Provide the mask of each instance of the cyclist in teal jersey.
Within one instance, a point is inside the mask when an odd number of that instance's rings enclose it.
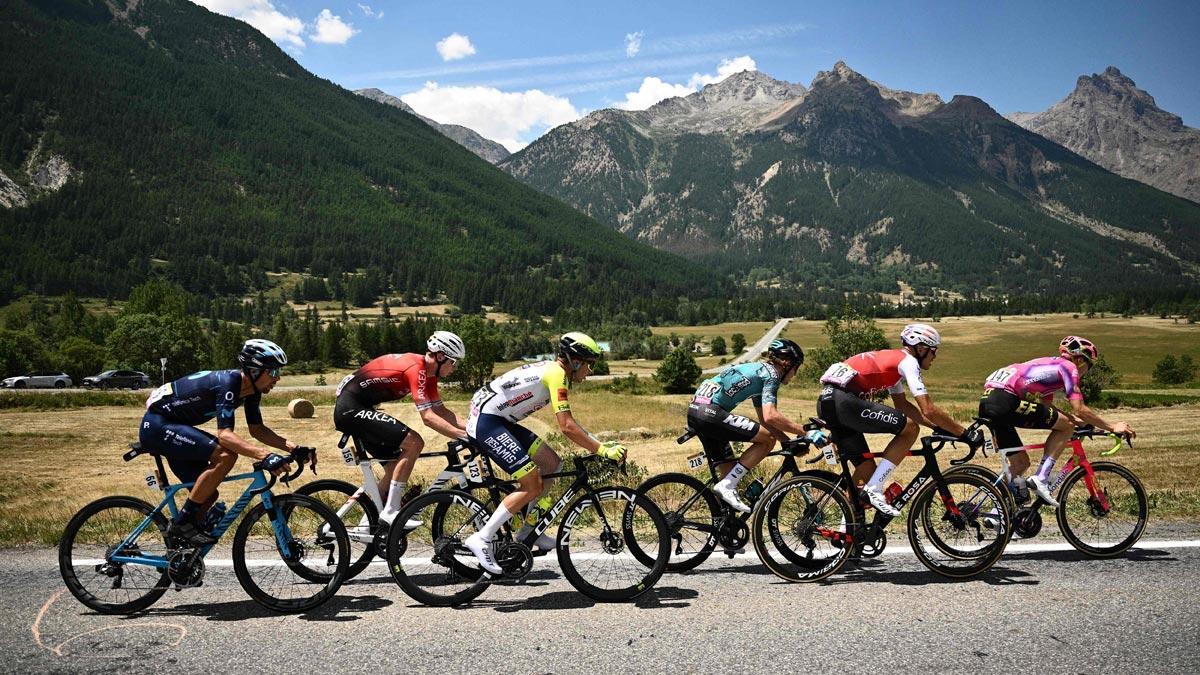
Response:
[[[724,369],[716,376],[700,383],[688,408],[688,427],[696,432],[710,461],[721,471],[731,464],[721,480],[714,485],[713,492],[739,512],[750,512],[751,508],[739,498],[737,488],[742,478],[770,452],[776,440],[782,442],[788,440],[788,433],[804,434],[803,427],[782,415],[777,409],[778,387],[789,382],[805,359],[801,347],[792,340],[776,339],[769,346],[766,361],[736,365]],[[750,398],[759,422],[732,413],[735,406]],[[750,446],[735,462],[727,444],[732,441],[750,442]]]

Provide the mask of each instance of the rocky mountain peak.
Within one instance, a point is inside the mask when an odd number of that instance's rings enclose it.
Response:
[[[759,71],[747,70],[732,75],[720,82],[707,85],[694,95],[699,100],[709,103],[733,99],[743,101],[761,100],[786,101],[803,96],[806,90],[802,85],[775,79]]]
[[[366,88],[353,91],[354,93],[377,102],[399,108],[411,114],[417,114],[409,105],[405,103],[399,98],[391,95],[377,88]]]
[[[834,86],[842,83],[861,86],[870,86],[870,82],[863,76],[847,66],[844,61],[838,60],[831,71],[819,71],[811,84],[811,88]]]
[[[507,158],[511,153],[500,144],[484,137],[473,130],[460,125],[439,123],[418,113],[410,106],[397,97],[391,95],[377,88],[366,88],[353,91],[357,94],[383,104],[395,107],[414,115],[436,130],[492,164],[496,164]]]

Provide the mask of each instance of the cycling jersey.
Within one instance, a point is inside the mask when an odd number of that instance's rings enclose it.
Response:
[[[902,348],[862,353],[851,357],[842,362],[832,364],[820,378],[821,383],[839,387],[863,397],[868,397],[879,391],[886,390],[893,395],[904,394],[906,384],[913,396],[927,395],[928,391],[924,383],[919,362],[912,354]]]
[[[261,394],[254,394],[243,399],[240,393],[243,373],[237,369],[216,371],[201,371],[161,386],[153,391],[147,399],[147,411],[155,414],[170,422],[196,426],[216,417],[218,429],[234,429],[234,416],[236,409],[244,404],[246,419],[249,424],[263,424],[260,408]]]
[[[436,376],[427,375],[425,368],[425,358],[423,354],[408,353],[383,355],[370,361],[342,380],[336,391],[337,397],[348,396],[365,407],[372,407],[384,402],[399,400],[410,394],[418,411],[428,409],[442,404],[438,389]]]
[[[554,414],[570,410],[567,374],[559,361],[543,361],[524,365],[509,371],[478,390],[472,400],[470,417],[474,418],[481,414],[497,415],[513,422],[520,421],[549,404]]]
[[[1017,364],[1013,364],[995,371],[986,379],[985,389],[1000,389],[1007,391],[1020,398],[1032,398],[1052,400],[1055,391],[1063,390],[1069,400],[1083,400],[1084,396],[1079,388],[1080,378],[1077,366],[1069,359],[1058,357],[1044,357]]]
[[[749,397],[757,408],[765,404],[776,405],[781,378],[780,374],[774,366],[766,362],[756,362],[727,367],[716,376],[702,382],[694,394],[693,401],[699,404],[710,404],[718,406],[727,411],[731,411],[740,403]]]

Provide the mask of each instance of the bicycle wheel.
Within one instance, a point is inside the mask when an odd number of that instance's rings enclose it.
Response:
[[[150,606],[164,594],[170,584],[166,568],[130,563],[110,562],[113,555],[167,557],[166,539],[167,519],[150,504],[140,499],[126,496],[114,496],[100,499],[85,506],[69,521],[59,545],[59,561],[60,573],[68,589],[81,603],[98,612],[108,614],[123,614],[137,612]],[[122,543],[148,516],[152,521],[136,539],[119,549]]]
[[[964,473],[978,476],[996,487],[1002,494],[1011,512],[1015,514],[1018,508],[1012,491],[1007,481],[1001,480],[998,473],[986,467],[972,464],[968,464],[949,468],[943,472],[944,477],[958,473]]]
[[[751,523],[751,535],[756,552],[766,567],[782,579],[795,582],[809,582],[823,579],[836,572],[848,559],[853,547],[852,533],[857,529],[852,509],[843,491],[823,478],[802,474],[780,483],[761,497]]]
[[[349,535],[351,548],[350,563],[346,576],[346,580],[352,579],[366,569],[378,551],[373,538],[378,524],[378,510],[371,498],[364,494],[358,495],[359,488],[348,482],[334,479],[322,479],[302,486],[296,490],[294,494],[309,496],[329,507],[339,515]]]
[[[627,601],[640,595],[652,587],[662,575],[670,556],[670,540],[667,527],[661,511],[650,499],[629,488],[611,486],[594,489],[594,494],[581,494],[567,508],[567,513],[560,526],[557,539],[557,555],[563,574],[574,587],[586,596],[601,602]],[[636,549],[652,557],[645,561],[631,552]]]
[[[931,571],[950,578],[969,578],[988,570],[1002,555],[1012,533],[1011,512],[1000,491],[986,479],[973,474],[960,472],[943,475],[944,496],[937,483],[931,482],[921,489],[911,502],[907,523],[910,544],[919,560]]]
[[[396,582],[409,597],[423,604],[434,606],[454,606],[469,602],[485,590],[489,582],[472,554],[462,542],[486,523],[491,511],[475,496],[456,490],[440,490],[417,497],[398,514],[395,523],[405,523],[414,519],[422,523],[412,531],[402,527],[393,527],[389,530],[386,551],[389,568]]]
[[[1115,556],[1127,550],[1140,539],[1148,520],[1148,503],[1145,491],[1138,478],[1124,466],[1109,462],[1097,462],[1092,464],[1094,475],[1095,495],[1087,484],[1086,473],[1081,467],[1074,470],[1065,480],[1059,496],[1058,523],[1063,535],[1072,546],[1088,556],[1102,558]]]
[[[657,475],[645,481],[637,488],[637,492],[651,500],[663,514],[670,540],[670,556],[666,568],[667,572],[681,572],[693,569],[707,559],[715,548],[717,541],[717,519],[722,510],[718,500],[704,483],[690,475],[678,473]],[[630,551],[645,564],[653,564],[655,551],[643,551],[636,540],[629,543]]]
[[[271,610],[283,613],[308,611],[320,605],[335,594],[345,578],[350,558],[350,543],[345,527],[334,511],[313,498],[296,494],[272,495],[271,514],[261,501],[245,515],[235,534],[232,546],[233,567],[240,584],[253,599]],[[280,532],[275,531],[275,523],[280,523]]]

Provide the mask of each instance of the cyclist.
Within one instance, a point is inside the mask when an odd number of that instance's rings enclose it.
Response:
[[[496,562],[492,552],[492,539],[501,526],[524,507],[543,495],[551,485],[551,481],[542,479],[543,474],[559,472],[561,465],[560,456],[531,431],[517,423],[549,404],[562,433],[575,444],[587,451],[615,461],[623,460],[627,450],[615,441],[601,443],[574,419],[568,398],[571,384],[586,379],[602,352],[592,338],[580,332],[568,332],[560,338],[557,359],[523,365],[504,374],[478,390],[473,397],[467,427],[468,436],[519,483],[517,488],[504,499],[482,528],[464,541],[484,569],[493,574],[501,574],[503,570]],[[554,547],[554,539],[542,533],[534,545],[545,552]],[[516,535],[520,539],[529,533],[527,525]]]
[[[236,408],[243,406],[250,436],[262,444],[279,450],[292,451],[298,447],[263,424],[260,405],[262,395],[270,392],[279,379],[280,370],[287,362],[287,356],[276,343],[261,339],[250,339],[244,343],[236,358],[241,368],[215,371],[201,371],[163,385],[153,391],[148,398],[139,436],[142,446],[162,454],[181,482],[194,482],[187,499],[168,528],[168,537],[198,547],[213,544],[217,540],[201,529],[205,516],[218,497],[218,486],[235,465],[238,454],[264,461],[263,468],[276,473],[280,472],[288,459],[245,440],[234,432]],[[217,421],[216,436],[195,427],[215,417]]]
[[[803,351],[796,342],[786,339],[776,339],[770,344],[765,361],[735,365],[724,369],[716,376],[701,382],[688,406],[687,425],[698,435],[709,461],[725,474],[712,488],[713,492],[734,509],[745,514],[752,509],[738,497],[737,487],[744,476],[767,456],[776,441],[788,441],[787,433],[804,434],[803,427],[782,415],[777,408],[778,387],[790,381],[804,360]],[[733,414],[732,410],[746,398],[750,398],[759,421]],[[732,441],[750,442],[749,446],[735,462],[728,444]]]
[[[1052,506],[1059,505],[1049,491],[1049,474],[1077,425],[1088,424],[1117,434],[1135,436],[1132,428],[1125,422],[1108,423],[1084,404],[1084,396],[1080,389],[1080,378],[1087,373],[1098,357],[1098,348],[1088,339],[1071,335],[1060,340],[1059,356],[1039,358],[998,369],[986,378],[984,394],[979,403],[979,415],[989,419],[997,441],[1004,448],[1019,447],[1023,444],[1015,428],[1050,429],[1038,470],[1028,481],[1043,501]],[[1030,464],[1028,453],[1023,451],[1010,456],[1008,479],[1015,495],[1028,495],[1021,477]],[[1071,406],[1071,411],[1060,411],[1052,405],[1054,392],[1063,390]]]
[[[460,337],[450,331],[436,331],[427,340],[425,353],[388,354],[375,358],[344,378],[337,388],[334,415],[335,429],[352,434],[370,455],[383,463],[383,475],[379,483],[379,492],[386,504],[378,517],[389,527],[401,508],[409,477],[424,446],[424,439],[411,428],[377,407],[381,403],[400,400],[409,394],[425,426],[449,438],[462,438],[466,433],[464,421],[444,405],[438,390],[438,380],[453,373],[459,360],[465,356],[465,346]]]
[[[966,429],[934,404],[924,383],[921,371],[931,367],[940,346],[940,333],[928,324],[907,324],[900,333],[902,348],[861,353],[831,365],[819,380],[825,385],[818,398],[817,415],[827,423],[840,453],[855,465],[854,479],[856,486],[865,483],[863,490],[871,505],[884,514],[895,517],[900,512],[889,503],[881,488],[916,442],[920,424],[946,430],[961,437]],[[887,444],[880,463],[861,458],[868,450],[865,433],[883,433],[895,435]],[[894,408],[871,400],[873,395],[885,390],[891,395]],[[977,430],[965,441],[974,446],[982,443],[982,435]],[[916,400],[915,405],[905,397],[905,385]]]

